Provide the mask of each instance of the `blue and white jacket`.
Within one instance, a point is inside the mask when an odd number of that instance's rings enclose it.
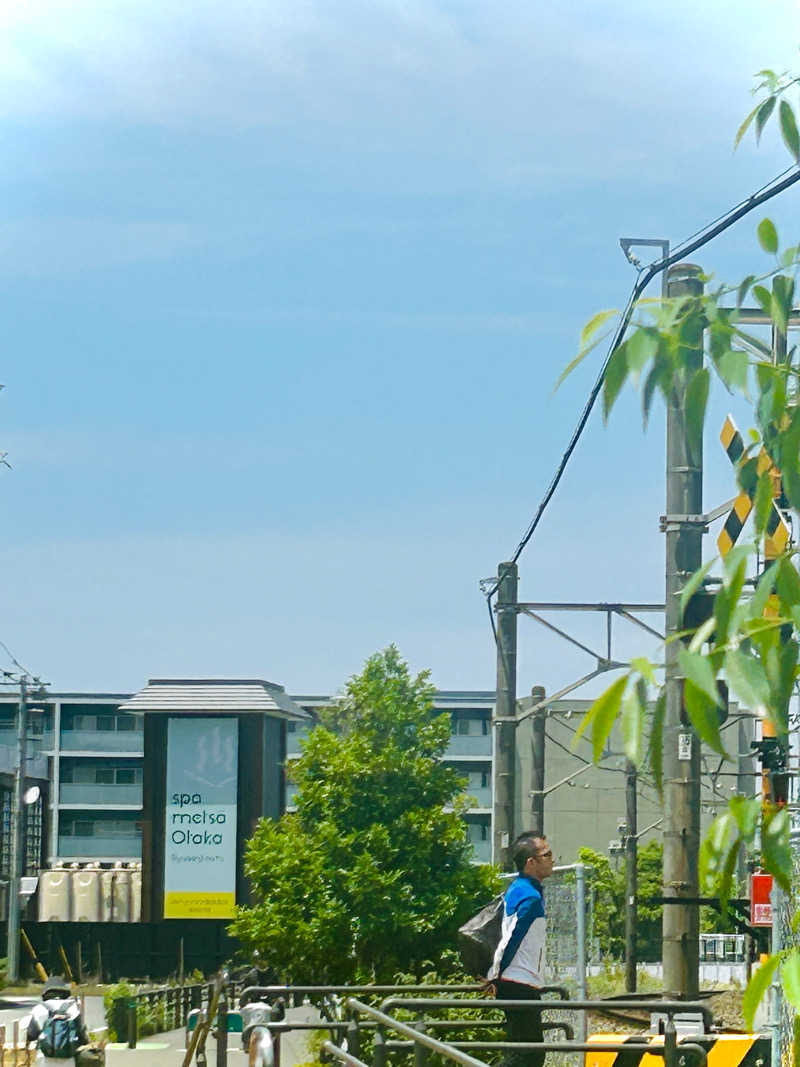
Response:
[[[546,962],[545,949],[545,911],[542,885],[538,880],[524,876],[518,876],[511,884],[506,892],[501,937],[487,978],[491,981],[500,979],[537,987],[543,987]]]

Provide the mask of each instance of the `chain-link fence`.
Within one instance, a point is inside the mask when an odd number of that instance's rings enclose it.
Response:
[[[787,948],[792,947],[800,948],[800,933],[796,926],[798,911],[800,907],[800,830],[794,829],[791,838],[793,872],[791,892],[777,894],[777,904],[775,918],[775,947]],[[798,1067],[800,1047],[800,1017],[786,998],[778,993],[777,1043],[776,1054],[772,1060],[779,1059],[780,1067]],[[774,1061],[773,1067],[779,1066]]]
[[[584,867],[580,869],[573,867],[556,869],[545,885],[545,905],[547,917],[546,957],[547,961],[546,982],[566,987],[571,999],[586,999],[588,963],[594,938],[591,881],[592,868]],[[555,1009],[548,1011],[546,1018],[550,1021],[562,1021],[573,1027],[575,1040],[585,1040],[585,1014]],[[579,1053],[564,1053],[557,1056],[549,1055],[548,1062],[554,1067],[579,1067],[584,1057]],[[558,1031],[549,1031],[547,1040],[562,1041],[564,1036]]]

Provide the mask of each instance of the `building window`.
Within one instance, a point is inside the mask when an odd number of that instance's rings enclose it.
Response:
[[[136,770],[132,768],[117,768],[116,773],[116,784],[123,785],[131,785],[136,783]]]

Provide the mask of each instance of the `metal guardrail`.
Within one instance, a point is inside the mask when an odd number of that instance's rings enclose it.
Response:
[[[447,1043],[438,1040],[427,1033],[424,1023],[418,1022],[416,1026],[399,1020],[350,996],[346,1002],[346,1009],[355,1021],[362,1014],[376,1024],[372,1067],[386,1067],[389,1048],[413,1045],[415,1052],[415,1067],[424,1067],[430,1050],[464,1067],[487,1067],[484,1063],[465,1052],[464,1047],[511,1051],[580,1052],[619,1052],[621,1047],[619,1042],[491,1042]],[[694,1060],[693,1067],[706,1067],[707,1059],[706,1050],[698,1044],[689,1041],[678,1046],[673,1015],[688,1010],[702,1012],[705,1021],[711,1013],[706,1006],[685,1002],[655,1001],[643,1004],[638,1000],[639,1006],[651,1007],[667,1017],[663,1045],[651,1045],[648,1036],[643,1035],[641,1042],[626,1041],[626,1047],[631,1048],[641,1045],[649,1054],[663,1058],[667,1067],[687,1067],[687,1060]],[[328,1041],[322,1046],[331,1056],[350,1067],[359,1067],[360,1043],[358,1036],[352,1029],[348,1031],[348,1051]],[[400,1008],[464,1006],[464,1000],[418,998],[409,1000],[395,997],[386,999]],[[553,1007],[554,1001],[496,1001],[493,1006],[505,1009],[533,1008],[541,1012]],[[557,1001],[559,1009],[582,1011],[597,1010],[606,1002],[598,1001]],[[388,1042],[384,1036],[388,1028],[408,1038],[407,1042]]]

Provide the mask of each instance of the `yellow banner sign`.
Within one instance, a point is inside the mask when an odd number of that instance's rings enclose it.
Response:
[[[164,903],[164,918],[214,919],[218,918],[223,919],[234,918],[235,894],[231,892],[182,892],[166,892]]]

